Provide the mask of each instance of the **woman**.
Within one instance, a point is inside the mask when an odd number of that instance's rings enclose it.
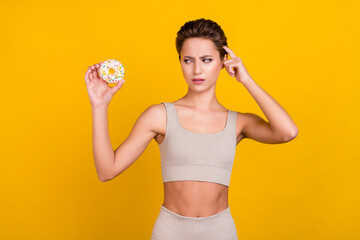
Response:
[[[164,183],[164,200],[162,204],[152,232],[151,240],[204,239],[238,240],[236,228],[228,204],[228,189],[236,145],[244,138],[249,138],[259,142],[271,144],[288,142],[296,137],[298,132],[297,127],[285,110],[251,78],[241,60],[227,45],[227,40],[221,27],[215,22],[201,18],[184,24],[177,33],[176,46],[183,75],[188,87],[188,93],[178,100],[149,106],[137,119],[129,136],[114,152],[109,138],[107,114],[107,108],[112,97],[123,85],[123,80],[112,88],[97,75],[98,64],[89,67],[85,77],[93,115],[93,150],[96,169],[101,181],[107,181],[119,175],[138,159],[153,138],[160,147],[162,175]],[[269,122],[254,114],[233,111],[222,106],[216,98],[215,91],[217,80],[220,72],[223,68],[248,90],[266,116]]]

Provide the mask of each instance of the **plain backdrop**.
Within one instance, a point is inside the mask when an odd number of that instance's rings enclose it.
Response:
[[[215,20],[223,29],[228,39],[228,45],[242,60],[252,78],[284,107],[299,128],[299,134],[293,141],[283,144],[263,144],[246,138],[237,146],[229,190],[229,205],[241,240],[360,240],[359,113],[360,59],[359,2],[335,0],[325,1],[241,1],[188,1],[25,1],[0,1],[0,16],[1,35],[0,122],[0,239],[149,239],[163,199],[163,187],[160,164],[160,153],[156,142],[152,141],[144,152],[130,168],[111,181],[100,182],[96,173],[92,152],[92,123],[91,108],[84,79],[88,67],[103,60],[115,58],[124,64],[126,82],[109,104],[109,132],[114,150],[126,139],[139,115],[149,106],[164,101],[172,102],[186,94],[187,86],[183,78],[175,46],[176,33],[185,22],[201,18]],[[217,84],[217,97],[224,106],[234,111],[255,113],[266,119],[260,108],[245,88],[222,69]]]

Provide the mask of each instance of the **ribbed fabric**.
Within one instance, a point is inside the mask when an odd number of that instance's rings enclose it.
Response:
[[[206,217],[188,217],[175,213],[161,205],[160,212],[155,222],[151,235],[151,240],[238,240],[237,231],[236,226],[229,207],[219,213]]]
[[[170,102],[161,102],[165,105],[167,118],[166,123],[166,131],[164,141],[159,146],[161,158],[161,165],[163,182],[192,180],[199,181],[213,182],[229,186],[233,163],[235,155],[236,145],[236,123],[237,113],[228,109],[228,114],[225,128],[219,132],[213,133],[199,133],[191,132],[183,128],[179,121],[174,104]]]

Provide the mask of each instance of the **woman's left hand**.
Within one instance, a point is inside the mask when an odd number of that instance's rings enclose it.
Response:
[[[225,55],[224,65],[226,69],[230,76],[235,77],[238,82],[243,83],[249,79],[250,78],[251,78],[242,61],[240,57],[237,57],[231,49],[226,46],[223,46],[223,47],[226,51],[229,54]],[[228,55],[230,55],[231,59],[228,59]]]

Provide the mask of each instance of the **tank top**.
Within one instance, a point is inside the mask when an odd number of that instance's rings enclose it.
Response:
[[[166,133],[163,141],[159,146],[161,158],[161,169],[163,182],[180,181],[201,181],[218,183],[227,186],[229,186],[233,163],[235,155],[236,145],[236,123],[237,113],[228,109],[226,125],[224,129],[215,133],[197,133],[189,131],[183,128],[179,121],[174,104],[170,102],[160,102],[165,105],[166,111]]]

